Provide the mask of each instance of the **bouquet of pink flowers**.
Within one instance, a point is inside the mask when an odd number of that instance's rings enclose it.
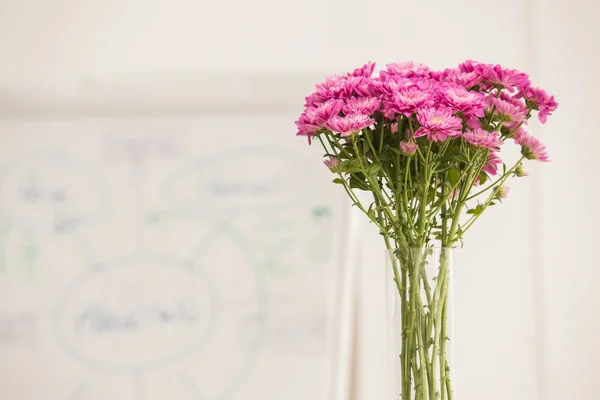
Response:
[[[508,189],[505,183],[509,178],[527,175],[523,165],[524,160],[548,161],[545,145],[527,133],[527,122],[535,111],[542,124],[557,107],[556,101],[543,90],[532,86],[528,75],[517,70],[467,60],[456,68],[434,71],[423,65],[411,62],[391,64],[374,77],[374,63],[369,63],[344,76],[332,76],[316,86],[316,91],[307,97],[304,111],[296,122],[299,136],[307,136],[309,143],[318,139],[325,151],[325,165],[337,176],[333,182],[342,186],[352,201],[380,231],[387,249],[393,253],[394,278],[401,302],[403,327],[400,359],[402,399],[452,399],[452,389],[445,349],[448,262],[442,258],[433,288],[423,272],[427,253],[433,248],[452,248],[486,209],[507,196]],[[506,142],[520,146],[521,157],[510,168],[503,163],[500,152]],[[362,204],[356,190],[371,192],[371,204]]]

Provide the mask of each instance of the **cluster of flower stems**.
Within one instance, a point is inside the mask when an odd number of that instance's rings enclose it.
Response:
[[[326,155],[343,161],[332,170],[339,175],[333,182],[343,186],[348,196],[378,229],[390,254],[394,282],[398,292],[401,316],[401,352],[399,356],[402,400],[452,400],[453,393],[449,361],[447,357],[449,269],[449,252],[443,250],[453,248],[484,210],[498,199],[502,185],[521,163],[522,157],[510,170],[505,168],[496,181],[484,187],[481,183],[481,172],[488,158],[489,150],[474,147],[460,141],[431,142],[423,139],[414,155],[408,156],[385,145],[383,131],[379,136],[375,130],[366,130],[346,138],[330,134],[322,134],[317,136],[326,151]],[[427,276],[426,264],[434,247],[442,249],[436,262],[439,267],[434,276]],[[372,201],[363,201],[356,190],[372,194]],[[471,209],[466,203],[478,198],[477,206]],[[458,223],[465,214],[470,218]]]

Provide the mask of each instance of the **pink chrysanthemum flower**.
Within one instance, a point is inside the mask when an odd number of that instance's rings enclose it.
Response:
[[[455,137],[460,135],[462,126],[462,120],[459,118],[454,116],[452,110],[449,108],[427,108],[418,110],[417,119],[421,126],[415,133],[415,137],[427,136],[429,140],[438,141],[443,141],[450,137]]]
[[[471,128],[471,129],[475,129],[482,128],[482,124],[480,118],[479,118],[475,116],[467,116],[466,119],[467,126]]]
[[[457,68],[450,69],[446,69],[442,71],[432,71],[431,74],[432,78],[433,78],[440,82],[450,82],[464,87],[468,89],[473,87],[477,85],[481,79],[477,73],[473,72],[464,72]]]
[[[304,136],[313,136],[318,130],[327,126],[327,122],[334,116],[338,115],[344,105],[344,101],[340,99],[331,99],[322,103],[316,107],[313,106],[306,109],[295,123],[298,129],[297,136]]]
[[[386,118],[394,118],[396,114],[403,114],[408,117],[409,117],[418,109],[425,106],[431,106],[433,105],[428,92],[425,92],[416,87],[407,87],[409,88],[404,88],[393,94],[391,101],[384,102]]]
[[[490,112],[493,110],[496,116],[502,121],[507,122],[505,125],[509,128],[515,126],[524,121],[525,121],[527,113],[527,109],[521,106],[497,97],[492,94],[487,96],[486,101],[487,107]]]
[[[449,73],[450,69],[446,69],[442,71],[430,71],[430,78],[435,80],[439,82],[445,81]]]
[[[429,76],[430,68],[420,63],[416,63],[412,61],[407,61],[409,62],[404,62],[388,64],[386,66],[386,70],[381,71],[380,75],[382,79],[387,80],[391,76],[399,76],[408,78],[419,77],[425,77]]]
[[[447,80],[454,83],[462,86],[466,88],[471,88],[475,86],[479,83],[481,79],[480,79],[479,75],[474,72],[454,72],[447,77]]]
[[[501,99],[518,107],[522,109],[526,112],[527,108],[524,102],[519,98],[515,95],[511,95],[506,92],[502,91],[500,94],[500,99]],[[494,92],[495,95],[498,92]]]
[[[412,80],[414,83],[420,90],[433,92],[434,90],[440,86],[440,82],[437,81],[428,77],[423,77],[425,78],[413,78]]]
[[[334,75],[326,78],[325,82],[316,85],[316,92],[311,97],[313,104],[325,101],[331,99],[343,99],[348,98],[351,94],[353,88],[349,88],[349,81],[350,77]]]
[[[518,121],[526,123],[527,114],[528,110],[527,107],[524,102],[515,96],[512,96],[507,93],[503,91],[500,94],[500,99],[501,99],[511,104],[523,112],[525,116],[522,121]],[[509,127],[515,127],[519,124],[517,122],[506,125]]]
[[[335,172],[337,168],[337,167],[340,163],[339,159],[336,157],[331,157],[328,159],[323,161],[326,166],[333,172]]]
[[[400,148],[405,154],[410,155],[414,154],[416,151],[418,147],[417,143],[411,141],[409,142],[401,142],[400,144]]]
[[[338,115],[344,106],[344,101],[340,99],[331,99],[326,101],[320,105],[315,109],[315,121],[319,126],[324,127],[327,121],[328,121],[334,116]]]
[[[482,171],[486,173],[487,174],[492,176],[497,174],[499,165],[502,163],[501,159],[498,157],[496,153],[490,153],[488,157],[488,159],[485,165],[483,166]]]
[[[541,143],[537,138],[525,134],[518,137],[519,139],[515,138],[515,142],[521,146],[521,152],[524,157],[531,160],[537,160],[543,162],[550,162],[546,150],[546,146]]]
[[[522,138],[523,138],[528,135],[524,128],[522,126],[516,130],[512,135],[512,137],[515,141],[518,144]]]
[[[485,148],[493,151],[500,147],[504,143],[500,139],[497,132],[489,132],[482,129],[477,129],[473,130],[469,130],[465,131],[462,137],[469,143],[477,147]]]
[[[368,62],[360,68],[355,69],[352,73],[348,73],[348,76],[360,76],[368,78],[371,77],[375,67],[375,63],[369,62]]]
[[[360,97],[379,97],[384,92],[383,87],[384,83],[378,80],[371,78],[367,78],[363,77],[359,81],[354,83],[353,90],[356,95]]]
[[[346,104],[343,109],[344,114],[363,114],[370,115],[380,108],[381,100],[375,97],[352,97],[346,101]]]
[[[352,134],[360,131],[374,124],[376,120],[371,119],[369,115],[361,114],[353,114],[342,117],[340,116],[334,116],[328,121],[328,125],[331,130],[338,133],[343,137],[352,135]]]
[[[484,116],[485,98],[483,94],[466,90],[464,87],[450,84],[442,88],[439,91],[440,96],[445,103],[454,110],[462,112],[466,116],[472,116],[482,117]]]
[[[541,89],[533,87],[525,87],[516,97],[523,97],[530,102],[533,102],[535,106],[538,110],[538,119],[542,124],[546,122],[549,115],[552,115],[552,112],[556,110],[558,105],[554,98],[554,96],[550,96],[548,93]]]
[[[387,96],[391,96],[401,90],[411,87],[415,86],[415,82],[411,79],[399,76],[392,76],[387,80],[382,82],[379,86],[381,93]]]
[[[483,64],[473,64],[474,72],[478,73],[485,82],[492,85],[500,85],[510,92],[514,92],[514,87],[527,87],[530,83],[528,75],[516,69],[504,69],[501,65]]]
[[[347,98],[358,95],[360,96],[359,93],[369,87],[370,87],[370,82],[372,79],[367,77],[359,76],[347,76],[346,88]]]
[[[475,66],[479,64],[478,62],[470,60],[466,60],[466,61],[460,64],[459,63],[458,70],[461,72],[466,73],[470,73],[475,72]]]
[[[448,80],[456,84],[458,84],[467,88],[471,88],[477,85],[480,81],[480,77],[474,72],[466,73],[468,72],[456,72],[448,77]]]
[[[297,136],[307,136],[309,139],[310,144],[310,139],[322,126],[317,123],[318,116],[317,115],[317,108],[312,107],[306,109],[295,122],[298,130],[297,132]]]
[[[304,106],[307,108],[311,107],[315,107],[322,103],[324,101],[321,97],[320,95],[315,92],[305,97],[305,102]]]

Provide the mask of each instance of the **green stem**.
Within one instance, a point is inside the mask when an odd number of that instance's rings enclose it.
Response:
[[[373,154],[373,156],[379,163],[378,153],[375,149],[375,148],[369,136],[369,135],[373,132],[369,130],[365,130],[365,131],[363,134],[367,142],[367,143]]]
[[[447,363],[446,358],[446,340],[447,312],[449,270],[448,272],[448,255],[446,254],[446,250],[442,249],[441,258],[441,275],[443,273],[442,281],[437,284],[442,284],[441,296],[440,301],[442,306],[438,306],[438,310],[437,314],[438,322],[436,333],[440,333],[439,338],[433,340],[435,344],[439,341],[439,358],[440,378],[441,400],[447,400],[445,387],[445,383],[447,379],[446,372]]]
[[[514,171],[519,164],[526,158],[522,156],[513,167],[506,172],[494,185],[497,183],[498,184],[483,205],[483,210],[485,210],[496,196],[502,185]],[[465,224],[463,229],[463,233],[467,231],[479,217],[483,213],[481,213],[472,216]]]
[[[380,202],[380,205],[387,204],[386,199],[382,192],[378,182],[373,180],[369,174],[362,160],[362,155],[360,154],[355,136],[353,136],[352,139],[353,144],[361,170],[361,171],[368,181],[374,195],[376,195]],[[384,207],[383,209],[391,224],[395,232],[401,240],[405,241],[404,235],[402,233],[399,229],[399,226],[397,218],[391,211],[389,207]]]
[[[412,358],[414,357],[416,362],[416,350],[412,347],[416,346],[416,329],[415,327],[417,315],[417,303],[416,298],[419,294],[419,287],[418,283],[419,279],[419,272],[417,268],[419,261],[417,260],[409,263],[408,268],[409,268],[410,288],[410,292],[409,296],[410,300],[410,305],[408,322],[407,333],[407,346]],[[414,261],[414,255],[409,258]]]
[[[410,305],[408,297],[408,274],[409,270],[407,267],[407,260],[410,256],[405,256],[405,261],[402,268],[402,279],[403,283],[401,296],[402,302],[401,306],[402,314],[402,353],[404,357],[402,367],[404,371],[404,377],[402,390],[403,398],[410,400],[411,394],[411,377],[410,370],[411,361],[410,363],[411,351],[408,346],[408,338],[407,329],[409,317],[409,307]]]
[[[502,135],[502,139],[509,138],[513,137],[514,133],[524,124],[524,122],[520,122],[516,127],[513,127],[513,129],[509,131],[506,135]]]
[[[442,287],[442,293],[443,305],[442,311],[441,332],[442,342],[440,348],[440,356],[442,356],[440,360],[440,388],[442,395],[442,400],[446,400],[446,396],[445,383],[447,379],[445,374],[446,364],[445,356],[446,332],[446,313],[447,305],[445,299],[447,295],[447,288]],[[444,200],[442,208],[442,244],[446,244],[448,239],[447,225],[448,219],[446,213],[446,203]],[[446,258],[445,252],[446,252],[445,248],[441,249],[442,254],[439,256],[443,257],[441,264],[443,265]],[[443,196],[446,189],[445,185],[442,188]],[[443,285],[448,285],[445,278]]]
[[[468,174],[469,169],[465,169],[461,174],[458,179],[458,180],[455,185],[452,186],[450,191],[449,191],[444,195],[442,196],[442,200],[440,205],[437,207],[431,212],[430,211],[429,218],[430,218],[436,215],[451,197],[455,191],[463,181],[464,177]]]
[[[490,113],[489,118],[487,122],[488,127],[491,124],[495,110],[495,105],[494,105],[491,110]]]
[[[413,209],[409,203],[408,197],[407,188],[412,186],[410,175],[410,167],[412,160],[412,157],[407,159],[407,163],[405,173],[403,193],[402,194],[404,200],[405,206],[405,210],[410,229],[415,234],[415,225],[413,216],[411,210]]]
[[[394,277],[393,277],[400,300],[402,323],[403,328],[405,325],[405,309],[406,305],[405,288],[405,281],[401,279],[398,266],[398,261],[394,252],[388,235],[383,234],[384,239],[388,253],[389,260],[392,264],[393,273]],[[402,391],[402,393],[406,393],[405,390],[410,390],[410,373],[407,375],[406,360],[407,354],[406,352],[404,335],[402,335],[402,348],[400,356]],[[380,211],[378,212],[379,218],[383,218]],[[386,277],[388,280],[390,277]]]
[[[448,396],[448,400],[452,400],[453,398],[453,393],[452,388],[451,381],[450,377],[448,377],[445,382],[447,395]],[[448,372],[450,370],[448,364],[447,360],[446,363],[446,368]]]
[[[448,364],[446,358],[447,329],[447,301],[448,291],[447,287],[444,291],[444,303],[442,311],[441,335],[440,356],[440,379],[441,396],[442,400],[447,400],[447,392],[446,383],[451,379],[447,374],[448,370]],[[448,278],[446,278],[447,283]]]
[[[425,318],[423,314],[424,310],[420,290],[420,270],[424,268],[420,259],[420,262],[415,266],[418,270],[419,279],[417,280],[419,287],[416,298],[415,298],[417,313],[416,317],[415,332],[417,339],[417,343],[420,362],[420,367],[421,381],[423,386],[422,391],[426,399],[428,391],[431,397],[432,393],[428,388],[435,384],[431,377],[428,351],[427,346],[427,341],[425,338]],[[427,382],[429,386],[425,386]]]
[[[427,372],[427,378],[429,394],[431,397],[435,391],[435,381],[432,376],[431,371],[431,366],[429,356],[429,347],[428,343],[431,336],[429,330],[430,322],[432,317],[431,310],[431,293],[429,284],[427,280],[427,276],[425,268],[426,262],[426,249],[418,249],[417,251],[423,251],[424,252],[416,267],[419,271],[420,279],[423,283],[427,299],[427,305],[430,309],[428,317],[425,313],[425,309],[422,300],[420,286],[419,289],[417,299],[417,308],[419,311],[417,317],[418,323],[416,324],[420,354],[421,366],[423,373]]]
[[[422,305],[420,299],[420,279],[421,257],[420,250],[423,246],[426,240],[424,236],[426,221],[426,212],[430,175],[428,164],[429,163],[425,162],[423,198],[420,204],[419,223],[419,227],[417,232],[419,245],[416,250],[417,252],[417,260],[414,260],[414,255],[410,257],[413,262],[409,263],[409,275],[411,280],[410,285],[410,312],[407,331],[407,346],[415,358],[415,364],[418,352],[421,361],[420,371],[421,375],[420,393],[425,399],[427,392],[424,376],[428,367],[424,353],[425,349],[425,344],[423,340],[423,333],[421,332],[422,324],[417,325],[417,305],[422,311]],[[426,155],[428,161],[431,147],[431,142]],[[418,347],[418,351],[415,347]]]
[[[381,125],[380,134],[379,149],[379,153],[381,153],[383,149],[384,137],[384,127],[383,120],[384,118],[382,114],[381,119]]]
[[[441,303],[441,299],[433,303],[436,304],[434,338],[433,343],[431,371],[432,379],[437,385],[436,376],[436,366],[439,355],[438,353],[440,330],[441,332],[441,314],[439,310],[442,308],[438,305],[442,304],[443,308],[443,302]],[[440,269],[436,286],[436,300],[441,294],[441,289],[443,285],[443,281],[445,272],[442,265]]]
[[[485,188],[470,196],[466,199],[468,201],[486,192],[491,189],[498,184],[498,183],[503,182],[506,180],[505,176],[511,174],[516,168],[524,159],[524,157],[521,157],[517,163],[506,173],[499,178],[494,182],[490,184]]]
[[[426,270],[423,266],[421,269],[421,280],[422,280],[426,298],[427,300],[427,305],[429,309],[429,313],[431,316],[434,309],[431,294],[431,287],[429,283],[428,275]],[[431,336],[432,322],[431,318],[427,321],[426,328],[426,336],[429,337]]]
[[[401,351],[399,355],[402,395],[402,400],[452,400],[452,395],[446,349],[449,271],[448,259],[441,260],[439,273],[435,285],[428,279],[429,271],[425,268],[430,233],[439,227],[433,221],[441,211],[441,240],[443,248],[451,247],[460,235],[459,219],[470,189],[477,178],[477,170],[480,153],[465,151],[469,160],[455,185],[449,185],[445,172],[438,171],[447,169],[442,157],[449,147],[449,142],[419,149],[414,157],[402,157],[398,155],[390,160],[383,159],[383,131],[365,131],[362,136],[354,135],[345,143],[334,136],[319,137],[324,148],[329,144],[332,153],[341,158],[356,159],[361,171],[353,175],[364,179],[373,195],[374,203],[367,211],[350,185],[348,178],[353,174],[339,173],[345,190],[354,203],[378,228],[384,238],[386,249],[414,249],[420,253],[411,254],[407,251],[390,254],[395,290],[399,292],[402,327]],[[381,163],[382,159],[385,165],[376,174],[372,162]],[[433,178],[441,180],[441,191],[431,184]],[[449,197],[460,186],[461,194],[455,198]],[[436,197],[435,207],[430,200],[432,195]],[[373,159],[364,155],[373,152]],[[407,119],[412,132],[412,120]],[[451,147],[457,149],[462,143]]]
[[[379,228],[380,232],[385,233],[386,231],[379,221],[372,217],[364,207],[358,198],[341,173],[338,173],[338,175],[342,181],[342,183],[346,192],[356,206]],[[328,142],[329,142],[333,151],[334,143],[339,145],[334,138],[333,142],[328,138]],[[319,135],[318,137],[321,142],[322,146],[327,150],[327,148]]]
[[[407,266],[410,283],[409,295],[410,303],[408,321],[408,328],[406,329],[408,353],[412,360],[411,364],[416,367],[419,375],[414,374],[415,382],[418,380],[421,382],[418,389],[423,399],[427,398],[427,392],[425,376],[426,369],[425,360],[424,347],[422,338],[422,334],[419,327],[420,315],[418,308],[420,304],[420,287],[419,283],[421,259],[421,255],[419,249],[414,249],[416,252],[416,260],[414,253],[409,257],[409,261]],[[417,363],[420,358],[420,365]],[[417,386],[415,383],[415,391]]]
[[[437,299],[432,300],[430,295],[427,290],[429,285],[426,274],[423,279],[426,290],[427,295],[429,304],[429,309],[431,317],[428,323],[428,327],[427,329],[429,339],[432,337],[435,320],[435,315],[437,307],[436,303]],[[441,206],[442,210],[441,216],[442,224],[442,238],[441,242],[443,246],[448,243],[448,219],[446,207],[446,201],[444,201]],[[445,180],[445,173],[442,176],[442,196],[445,197],[447,188],[444,184]]]
[[[353,157],[352,156],[345,148],[342,144],[341,145],[337,139],[337,138],[326,135],[326,138],[333,150],[334,146],[336,148],[342,153],[349,159]],[[322,140],[321,139],[321,135],[320,135],[318,136],[317,136],[323,145],[325,147]]]
[[[431,174],[428,163],[432,142],[429,142],[428,150],[426,154],[425,168],[423,178],[423,197],[421,200],[419,216],[419,228],[418,233],[420,237],[418,238],[419,244],[419,248],[423,247],[426,241],[425,232],[425,225],[428,220],[427,215],[427,201],[428,197],[431,178]]]

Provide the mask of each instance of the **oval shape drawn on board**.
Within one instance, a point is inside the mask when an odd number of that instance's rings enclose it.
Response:
[[[108,214],[109,205],[106,190],[100,179],[83,165],[64,154],[49,152],[26,156],[4,166],[0,171],[0,212],[10,221],[18,225],[38,229],[51,230],[57,233],[68,233],[82,225],[103,220]]]
[[[302,158],[285,150],[262,148],[239,148],[221,152],[208,157],[172,175],[164,186],[164,195],[174,206],[186,208],[202,208],[211,207],[219,209],[242,211],[247,210],[286,208],[299,202],[307,187],[308,181]]]
[[[210,332],[215,313],[214,308],[215,298],[212,288],[204,277],[190,264],[180,260],[150,256],[134,256],[128,259],[98,267],[84,274],[69,287],[59,302],[54,315],[54,328],[57,341],[65,351],[78,360],[93,367],[111,369],[140,369],[163,365],[200,348]]]

